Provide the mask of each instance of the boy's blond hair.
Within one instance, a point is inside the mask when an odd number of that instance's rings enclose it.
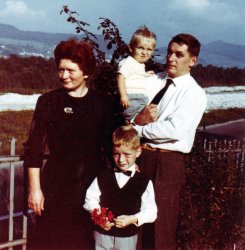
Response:
[[[131,125],[126,125],[128,126],[122,126],[116,129],[113,134],[112,137],[113,148],[114,147],[119,147],[123,145],[124,146],[130,147],[132,149],[136,150],[140,148],[140,138],[137,132]]]
[[[156,45],[156,36],[154,32],[150,31],[148,27],[147,26],[143,26],[136,30],[132,37],[130,41],[129,46],[131,49],[136,47],[138,43],[138,41],[142,38],[148,39],[149,40],[153,42],[154,44],[154,48]]]

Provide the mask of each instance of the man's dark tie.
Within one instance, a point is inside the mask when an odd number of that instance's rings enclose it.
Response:
[[[116,168],[115,167],[114,171],[120,173],[122,173],[130,177],[131,177],[132,171],[129,170],[125,171],[120,170],[122,169]]]
[[[166,83],[163,89],[160,90],[155,96],[151,102],[151,104],[155,104],[157,105],[160,101],[170,85],[173,83],[172,79],[168,79],[167,78]]]

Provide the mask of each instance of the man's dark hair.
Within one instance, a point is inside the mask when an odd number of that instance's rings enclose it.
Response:
[[[191,55],[194,56],[198,57],[200,50],[201,45],[197,38],[189,34],[182,33],[173,37],[169,43],[168,48],[172,43],[176,43],[180,45],[186,44],[188,46],[188,50]]]

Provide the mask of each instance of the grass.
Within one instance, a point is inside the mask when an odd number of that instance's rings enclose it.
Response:
[[[29,130],[31,123],[33,112],[34,111],[3,111],[5,112],[0,112],[0,132],[1,130],[0,137],[0,142],[2,142],[2,144],[0,148],[0,155],[5,155],[10,153],[10,141],[13,137],[17,139],[16,146],[16,154],[23,154],[23,143],[26,142],[28,135]]]
[[[14,137],[17,139],[16,146],[16,154],[21,155],[23,154],[23,143],[25,143],[28,137],[28,134],[32,118],[33,111],[5,111],[0,113],[0,141],[2,144],[0,147],[0,155],[6,155],[10,153],[10,139]],[[200,123],[201,126],[205,124],[206,126],[225,122],[234,120],[243,119],[245,118],[245,109],[233,108],[235,109],[221,110],[215,110],[204,114],[202,121]]]
[[[25,95],[42,94],[47,92],[48,91],[50,90],[48,89],[40,89],[24,88],[0,88],[0,95],[6,94],[9,93],[13,93]]]

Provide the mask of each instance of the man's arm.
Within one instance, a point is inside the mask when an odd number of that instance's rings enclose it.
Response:
[[[148,122],[150,118],[146,118],[145,125],[140,123],[144,123],[144,119],[139,113],[140,121],[139,123],[137,115],[134,122],[140,126],[135,126],[135,128],[138,132],[140,136],[148,139],[156,143],[162,143],[170,141],[178,141],[182,139],[190,130],[197,127],[200,121],[204,111],[206,107],[206,96],[204,92],[194,93],[190,92],[183,99],[167,117],[155,117],[153,122]]]
[[[29,187],[28,188],[28,204],[29,208],[33,209],[33,210],[37,215],[41,216],[42,212],[43,209],[44,211],[44,197],[41,189],[40,180],[40,168],[28,168]]]

